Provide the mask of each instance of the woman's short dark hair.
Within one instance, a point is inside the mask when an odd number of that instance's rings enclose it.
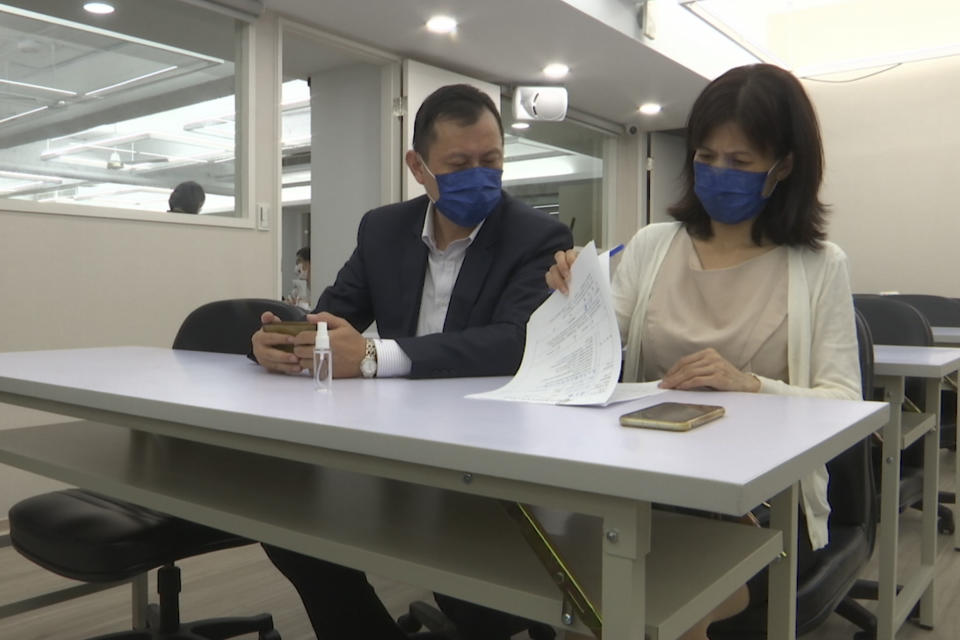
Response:
[[[503,135],[503,125],[498,109],[489,95],[470,85],[464,84],[455,84],[441,87],[429,95],[420,106],[415,117],[412,146],[426,161],[429,147],[435,140],[435,121],[450,119],[462,126],[469,126],[477,122],[484,110],[490,111],[496,119],[502,141]]]
[[[296,253],[296,259],[308,262],[310,262],[311,258],[311,251],[309,245],[300,249]]]
[[[683,175],[684,196],[668,210],[672,216],[683,223],[691,235],[701,238],[712,237],[711,220],[694,192],[693,159],[697,149],[718,126],[731,122],[739,126],[754,147],[779,159],[793,152],[793,166],[789,175],[779,183],[752,226],[752,240],[759,245],[765,239],[779,245],[806,245],[817,249],[825,236],[824,228],[826,207],[818,198],[823,172],[822,141],[815,111],[800,82],[789,72],[770,64],[755,64],[731,69],[710,83],[695,101],[688,120],[686,156]]]

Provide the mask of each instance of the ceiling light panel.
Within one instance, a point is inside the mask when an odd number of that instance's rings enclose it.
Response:
[[[569,68],[565,63],[555,62],[545,66],[542,71],[545,76],[552,79],[561,79],[566,77],[569,72]]]
[[[681,0],[682,5],[761,60],[782,66],[801,76],[869,68],[889,64],[960,54],[960,3],[953,0],[783,0]]]
[[[95,15],[108,15],[114,13],[115,9],[113,5],[106,2],[85,2],[83,6],[84,10]]]
[[[444,15],[438,15],[430,18],[426,23],[426,27],[430,32],[438,34],[452,34],[456,32],[458,24],[456,20],[450,16]]]

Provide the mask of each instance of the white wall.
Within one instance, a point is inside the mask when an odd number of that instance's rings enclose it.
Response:
[[[905,293],[928,293],[960,298],[960,287],[955,258],[960,237],[960,199],[956,196],[960,179],[960,55],[949,58],[906,64],[881,74],[855,82],[838,84],[805,81],[805,85],[817,108],[822,126],[826,157],[824,200],[831,205],[829,236],[849,254],[853,289],[857,292],[899,291]]]
[[[650,138],[652,165],[650,176],[650,221],[654,223],[673,221],[667,209],[678,201],[683,193],[682,171],[686,155],[686,140],[684,135],[665,132],[652,132]]]
[[[181,321],[193,308],[211,300],[235,297],[272,297],[274,278],[270,235],[251,230],[18,212],[0,209],[0,298],[3,302],[0,324],[0,351],[12,351],[117,345],[170,346]],[[0,515],[20,498],[43,490],[51,484],[0,464]],[[0,404],[0,428],[13,428],[65,419]]]
[[[382,103],[390,98],[382,95],[381,66],[372,64],[358,63],[311,75],[312,181],[311,234],[311,295],[314,302],[326,286],[332,284],[339,270],[347,260],[355,247],[359,222],[365,212],[381,205],[381,147]]]
[[[270,232],[244,228],[38,213],[10,209],[15,203],[0,207],[0,352],[59,348],[122,345],[170,346],[182,320],[195,307],[212,300],[239,297],[279,297],[277,212],[279,200],[279,70],[276,61],[276,19],[267,15],[259,21],[244,54],[252,53],[251,77],[237,77],[258,87],[250,106],[252,163],[240,167],[240,180],[249,180],[249,201],[265,203],[271,211]],[[49,481],[0,464],[0,518],[15,501],[58,485]],[[61,417],[0,404],[0,430],[65,420]]]

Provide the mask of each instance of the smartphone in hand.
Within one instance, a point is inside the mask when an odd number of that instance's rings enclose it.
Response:
[[[275,322],[262,325],[263,331],[269,333],[280,333],[295,336],[304,331],[316,331],[317,324],[304,321],[285,321],[283,322]],[[293,353],[294,345],[290,344],[282,344],[275,347],[280,350]]]

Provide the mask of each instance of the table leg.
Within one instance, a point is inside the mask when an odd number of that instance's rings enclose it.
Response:
[[[901,415],[905,384],[903,377],[881,378],[885,391],[885,399],[890,405],[890,419],[882,429],[883,441],[882,453],[881,508],[879,531],[879,565],[877,627],[877,640],[894,640],[896,626],[894,622],[897,578],[897,555],[899,524],[899,506]]]
[[[604,532],[602,570],[602,612],[604,637],[627,640],[643,640],[645,632],[645,581],[646,555],[650,552],[651,537],[651,508],[649,502],[637,502],[626,512],[604,517],[603,526]]]
[[[955,527],[953,537],[954,550],[960,551],[960,447],[955,447],[954,466],[954,478],[953,489],[955,497],[955,502],[953,508]],[[960,385],[958,385],[955,422],[956,428],[956,433],[960,433]],[[960,382],[960,371],[956,375],[959,384]]]
[[[933,573],[937,552],[939,492],[939,449],[941,409],[940,379],[926,379],[925,384],[925,412],[934,414],[937,418],[936,428],[923,436],[924,453],[921,548],[921,570]],[[934,623],[934,598],[935,580],[931,579],[920,600],[920,624],[931,629]]]
[[[132,619],[132,625],[133,629],[142,631],[147,629],[148,608],[149,596],[148,572],[144,572],[134,577],[131,581]]]
[[[796,636],[797,537],[799,492],[798,484],[794,483],[771,499],[771,515],[770,528],[782,531],[784,556],[770,565],[768,592],[769,601],[767,637],[771,640],[793,640]]]

